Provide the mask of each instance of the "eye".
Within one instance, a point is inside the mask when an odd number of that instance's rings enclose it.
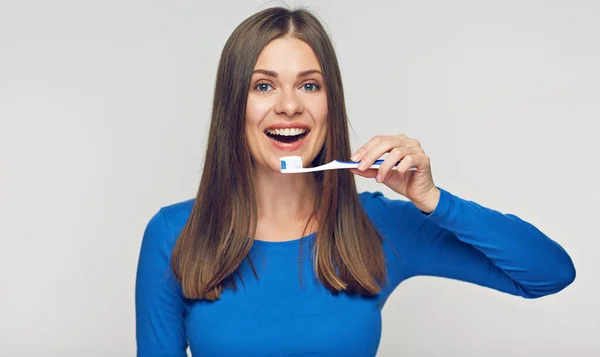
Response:
[[[254,86],[254,89],[259,91],[264,92],[268,91],[269,87],[271,87],[271,85],[267,83],[263,82],[259,83]]]
[[[303,89],[309,92],[316,91],[320,89],[321,88],[318,84],[313,82],[308,82],[310,83],[306,83],[303,85]]]

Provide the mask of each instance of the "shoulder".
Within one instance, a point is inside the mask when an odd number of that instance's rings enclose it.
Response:
[[[194,204],[194,198],[159,207],[152,216],[146,226],[144,234],[144,239],[145,243],[160,246],[167,249],[172,248],[189,218]]]
[[[392,219],[403,221],[408,224],[419,225],[425,222],[438,223],[447,219],[450,212],[454,212],[455,216],[457,211],[464,210],[463,204],[465,201],[454,195],[442,188],[438,187],[440,191],[440,196],[439,201],[434,211],[428,214],[421,211],[411,202],[398,195],[398,198],[391,198],[385,197],[380,191],[359,193],[359,197],[362,205],[367,214],[373,219]]]
[[[410,277],[412,273],[410,261],[416,250],[416,244],[426,221],[425,214],[418,210],[414,204],[407,199],[386,197],[381,191],[359,193],[359,197],[362,207],[376,230],[382,235],[384,253],[388,269],[390,286],[392,290],[402,281]]]
[[[392,197],[387,197],[381,192],[376,191],[372,192],[365,192],[359,193],[359,198],[363,209],[371,221],[378,231],[393,240],[415,236],[422,234],[424,229],[435,228],[435,225],[431,219],[431,215],[428,215],[422,212],[410,201],[400,196]]]
[[[172,234],[178,235],[185,224],[188,220],[191,214],[195,199],[190,199],[183,201],[164,206],[160,208],[157,214],[161,214],[163,216],[166,223]]]
[[[387,197],[380,191],[368,191],[359,193],[359,199],[364,210],[371,219],[376,221],[389,219],[391,214],[397,219],[401,216],[406,215],[412,215],[420,212],[416,208],[410,201],[402,198],[391,198]]]

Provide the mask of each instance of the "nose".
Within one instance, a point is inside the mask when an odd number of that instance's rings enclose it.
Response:
[[[290,89],[281,91],[275,107],[275,111],[279,114],[284,113],[290,117],[303,112],[302,104],[294,88]]]

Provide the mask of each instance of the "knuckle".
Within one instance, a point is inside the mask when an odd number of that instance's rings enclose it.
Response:
[[[390,155],[401,155],[403,151],[401,148],[397,147],[395,147],[395,148],[391,150]]]

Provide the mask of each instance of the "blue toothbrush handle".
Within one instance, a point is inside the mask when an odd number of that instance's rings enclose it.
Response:
[[[359,164],[361,162],[351,161],[338,161],[341,163],[355,164]],[[377,160],[371,165],[380,165],[385,161],[382,159],[378,160]],[[394,167],[396,166],[398,165],[394,165]]]
[[[371,165],[381,165],[384,161],[384,159],[380,159],[382,160],[377,160]],[[408,169],[411,171],[417,170],[416,169],[416,167],[414,166]],[[398,164],[403,160],[401,160],[396,164],[391,168],[397,168]]]

